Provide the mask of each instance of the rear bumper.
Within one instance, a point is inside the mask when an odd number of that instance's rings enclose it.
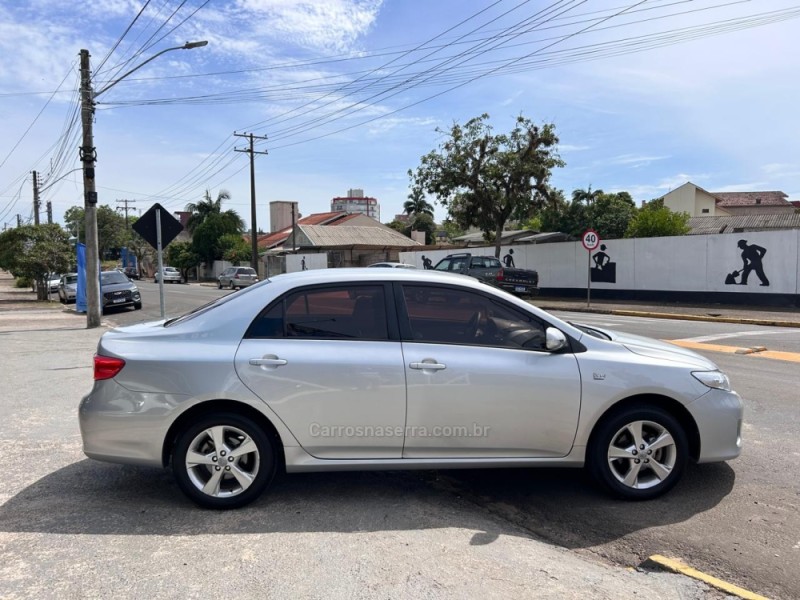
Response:
[[[528,295],[539,295],[539,290],[538,286],[529,284],[505,282],[497,282],[496,286],[513,294]]]

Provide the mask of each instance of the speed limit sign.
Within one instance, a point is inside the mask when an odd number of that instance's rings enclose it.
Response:
[[[582,236],[582,243],[584,247],[587,251],[592,251],[598,247],[600,243],[600,238],[596,231],[592,229],[587,229]]]

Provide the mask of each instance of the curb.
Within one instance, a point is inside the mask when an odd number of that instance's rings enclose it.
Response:
[[[676,559],[670,559],[661,555],[656,554],[651,556],[640,564],[640,568],[644,568],[666,570],[675,573],[684,575],[703,582],[728,594],[747,600],[770,600],[765,597],[697,570]]]

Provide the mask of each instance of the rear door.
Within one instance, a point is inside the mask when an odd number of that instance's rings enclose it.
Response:
[[[394,305],[389,303],[391,286],[371,283],[313,286],[291,292],[267,307],[251,325],[237,352],[235,361],[238,375],[245,384],[275,411],[308,453],[319,458],[342,459],[401,458],[406,408],[406,392],[402,353]]]

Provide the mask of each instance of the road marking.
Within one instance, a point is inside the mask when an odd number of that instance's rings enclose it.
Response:
[[[777,351],[770,351],[763,348],[765,347],[742,347],[703,343],[682,339],[675,340],[662,340],[681,347],[695,350],[735,354],[748,355],[776,360],[792,362],[800,362],[800,353]]]
[[[706,342],[714,341],[739,337],[766,335],[789,334],[796,335],[797,331],[782,329],[780,330],[770,330],[766,331],[762,330],[758,331],[747,331],[713,334],[704,336],[700,336],[688,338],[682,338],[683,341]]]
[[[702,572],[691,567],[679,560],[667,558],[661,555],[656,554],[649,557],[643,564],[652,563],[661,568],[693,578],[703,582],[724,592],[746,600],[769,600],[764,596],[760,595]]]

